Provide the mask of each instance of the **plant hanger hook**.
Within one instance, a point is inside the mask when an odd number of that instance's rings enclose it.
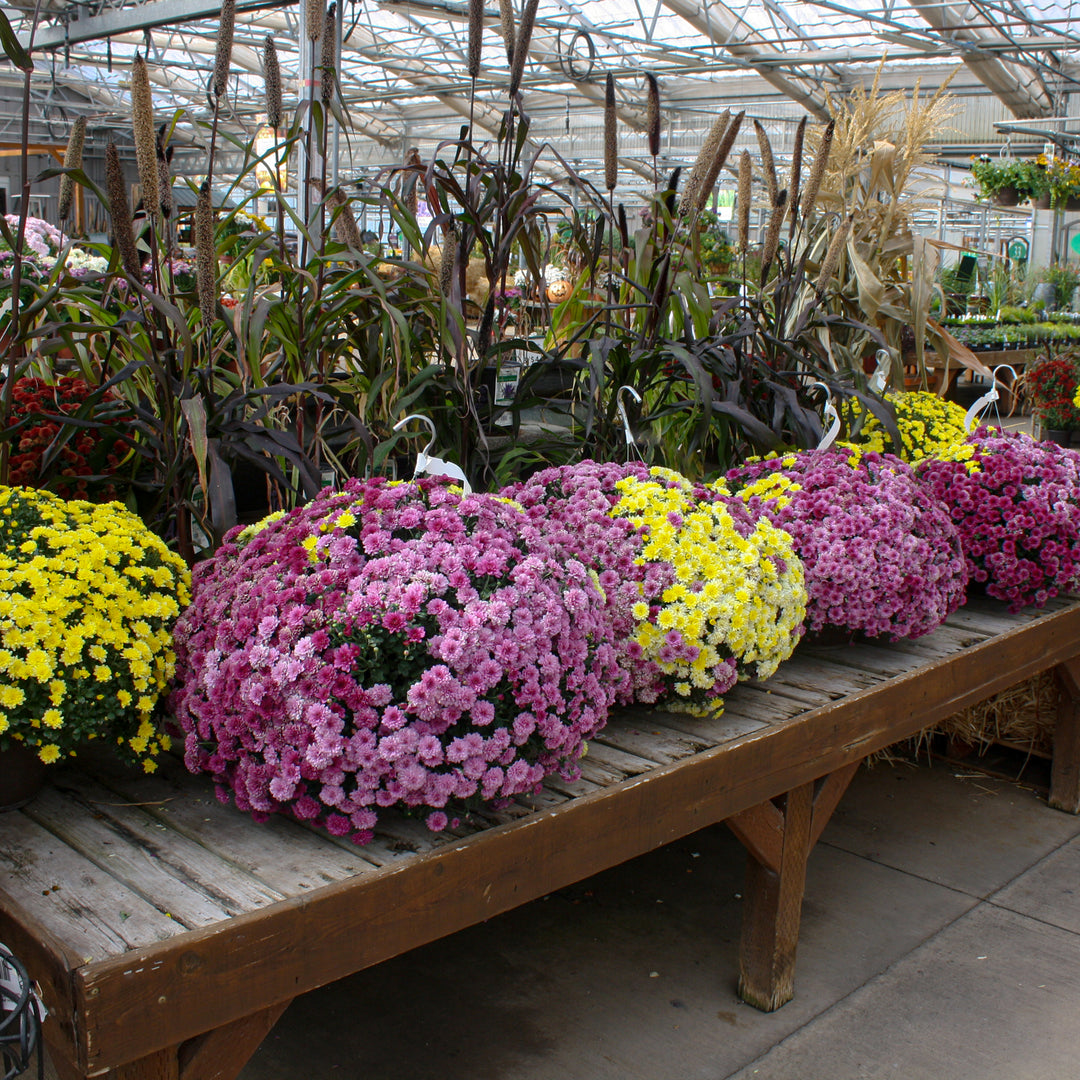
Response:
[[[394,425],[393,431],[397,432],[411,421],[418,420],[428,428],[430,439],[424,450],[417,452],[413,478],[423,474],[434,476],[445,476],[458,481],[466,494],[470,494],[472,490],[463,470],[457,465],[430,454],[436,440],[436,431],[434,423],[430,418],[422,414],[410,414]]]

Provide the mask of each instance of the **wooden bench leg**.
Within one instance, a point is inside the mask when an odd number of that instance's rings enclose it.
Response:
[[[775,1011],[792,998],[794,991],[794,971],[808,856],[859,765],[857,761],[816,783],[812,782],[791,790],[776,803],[768,800],[727,820],[729,825],[748,851],[743,920],[739,960],[739,996],[762,1011]]]
[[[1080,813],[1080,657],[1059,664],[1055,671],[1061,690],[1053,741],[1053,755],[1049,801],[1051,807],[1075,814]]]
[[[166,1049],[112,1070],[108,1080],[235,1080],[250,1058],[290,1003],[286,1001],[188,1040],[178,1046]]]

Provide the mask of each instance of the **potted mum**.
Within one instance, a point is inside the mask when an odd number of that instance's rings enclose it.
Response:
[[[1080,580],[1080,453],[1046,442],[1038,442],[1026,434],[982,427],[968,437],[974,453],[967,462],[926,458],[917,465],[918,476],[947,508],[957,528],[972,582],[984,587],[987,595],[1007,602],[1013,612],[1026,605],[1043,606],[1048,599],[1075,588]]]
[[[189,597],[187,566],[122,505],[64,500],[46,491],[4,486],[0,491],[0,749],[48,765],[75,754],[88,740],[99,739],[149,772],[155,768],[155,757],[169,742],[153,723],[154,708],[173,671],[171,627]]]
[[[752,521],[741,503],[718,490],[696,486],[674,471],[637,464],[587,462],[545,470],[524,483],[504,489],[559,549],[580,560],[595,573],[605,596],[617,657],[627,679],[617,701],[636,701],[707,712],[719,707],[723,696],[739,678],[766,678],[790,655],[801,636],[806,603],[803,569],[788,535],[765,521]]]
[[[807,627],[811,633],[830,627],[848,634],[910,639],[932,631],[964,601],[967,572],[957,532],[947,512],[918,482],[911,468],[893,455],[855,450],[810,451],[749,463],[729,472],[727,479],[756,517],[763,517],[791,534],[795,550],[804,564],[808,594]]]
[[[532,790],[552,771],[574,778],[586,739],[602,726],[623,677],[617,665],[601,587],[580,561],[555,549],[510,500],[468,494],[428,478],[408,483],[351,480],[341,491],[325,490],[305,506],[229,534],[219,551],[195,569],[194,600],[177,627],[178,671],[169,704],[185,736],[185,759],[190,771],[212,774],[222,798],[259,817],[278,811],[366,843],[381,813],[392,807],[423,816],[432,831],[442,831],[461,813]]]
[[[1062,352],[1045,358],[1028,368],[1023,377],[1023,385],[1029,400],[1032,412],[1045,438],[1064,446],[1069,446],[1080,431],[1080,411],[1074,403],[1080,377],[1080,366],[1072,352]]]

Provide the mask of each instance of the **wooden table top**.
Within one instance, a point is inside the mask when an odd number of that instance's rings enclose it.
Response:
[[[769,681],[738,685],[727,697],[723,716],[707,719],[637,708],[620,711],[589,745],[578,781],[550,778],[539,792],[464,821],[452,832],[432,835],[421,821],[392,813],[382,814],[374,842],[362,847],[280,817],[261,824],[217,799],[208,778],[190,776],[175,759],[149,777],[99,763],[64,766],[42,794],[21,810],[0,815],[0,934],[41,982],[46,1002],[67,1026],[89,1070],[109,1067],[291,997],[562,887],[831,772],[1080,652],[1080,603],[1069,598],[1012,615],[997,601],[970,602],[930,636],[896,643],[803,644]]]

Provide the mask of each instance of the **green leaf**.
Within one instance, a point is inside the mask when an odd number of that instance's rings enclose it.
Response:
[[[3,48],[4,53],[16,67],[28,74],[34,70],[33,62],[28,51],[23,47],[15,33],[4,11],[0,8],[0,44]]]

